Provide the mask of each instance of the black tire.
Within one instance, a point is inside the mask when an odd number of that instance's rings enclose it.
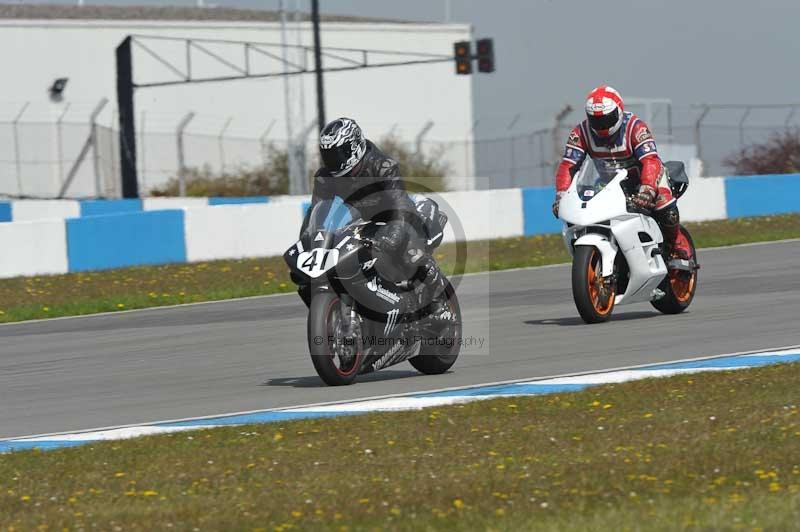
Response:
[[[574,302],[581,317],[586,323],[598,323],[607,321],[611,316],[613,310],[616,293],[615,287],[608,292],[601,291],[598,287],[602,278],[597,278],[597,271],[602,268],[602,258],[598,249],[593,246],[575,246],[572,267],[572,289]]]
[[[419,354],[409,360],[410,364],[421,373],[431,375],[436,375],[444,373],[450,369],[456,361],[460,352],[462,336],[462,318],[459,301],[452,285],[448,282],[445,292],[450,310],[454,317],[453,321],[436,329],[427,329],[421,332],[427,338],[440,338],[448,341],[451,345],[443,343],[436,343],[432,345],[423,344]]]
[[[658,300],[651,301],[652,306],[664,314],[678,314],[686,310],[692,302],[696,292],[698,278],[696,269],[690,274],[684,271],[669,272],[658,288],[666,294]],[[697,260],[696,250],[690,233],[681,225],[680,229],[689,242],[692,252],[692,258],[696,264]]]
[[[336,338],[336,319],[341,319],[340,301],[337,294],[329,292],[324,292],[314,296],[310,304],[307,329],[308,344],[312,362],[317,373],[326,384],[333,386],[348,385],[354,382],[359,372],[363,356],[360,350],[361,342],[354,342],[357,353],[345,367],[340,367],[341,360],[336,353],[335,343],[327,341],[331,337]]]

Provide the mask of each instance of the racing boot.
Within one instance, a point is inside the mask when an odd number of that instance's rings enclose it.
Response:
[[[691,245],[680,227],[678,208],[673,205],[660,211],[657,211],[653,214],[661,229],[666,247],[667,254],[666,258],[668,268],[673,269],[684,269],[689,270],[693,267],[692,260],[692,252]]]
[[[446,281],[444,276],[439,269],[433,257],[429,257],[421,267],[420,302],[423,310],[427,307],[426,317],[430,317],[434,320],[446,320],[451,318],[449,311],[449,307],[445,301]]]

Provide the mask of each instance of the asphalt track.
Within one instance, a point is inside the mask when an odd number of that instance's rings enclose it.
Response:
[[[701,269],[698,295],[689,311],[679,316],[661,316],[648,303],[617,307],[611,323],[590,326],[582,324],[572,304],[568,265],[473,275],[462,279],[458,291],[465,317],[464,334],[486,343],[470,347],[449,374],[434,377],[418,375],[407,363],[364,377],[353,387],[325,388],[313,372],[305,343],[305,308],[295,295],[254,298],[196,305],[0,326],[0,438],[111,426],[350,399],[593,370],[774,347],[800,343],[800,240],[699,251]]]

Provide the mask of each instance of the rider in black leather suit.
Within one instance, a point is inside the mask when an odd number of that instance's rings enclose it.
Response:
[[[404,181],[400,176],[398,163],[386,155],[372,142],[364,138],[360,128],[354,120],[342,117],[330,122],[322,131],[320,137],[320,152],[324,166],[315,173],[312,197],[312,207],[319,201],[339,196],[346,203],[357,210],[365,220],[384,223],[372,238],[372,245],[393,259],[414,267],[416,272],[410,281],[419,281],[422,289],[403,294],[402,306],[405,312],[418,309],[423,303],[432,302],[444,287],[444,279],[433,257],[424,250],[424,244],[417,233],[419,228],[418,217],[414,204],[407,193]],[[305,303],[309,304],[307,288],[301,285],[298,290]],[[302,236],[308,223],[307,215],[299,232]]]

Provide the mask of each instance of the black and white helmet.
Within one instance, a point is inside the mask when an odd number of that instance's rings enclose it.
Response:
[[[344,176],[360,163],[366,152],[366,141],[363,136],[361,129],[353,119],[342,117],[327,124],[320,134],[320,152],[323,164],[333,177]]]

